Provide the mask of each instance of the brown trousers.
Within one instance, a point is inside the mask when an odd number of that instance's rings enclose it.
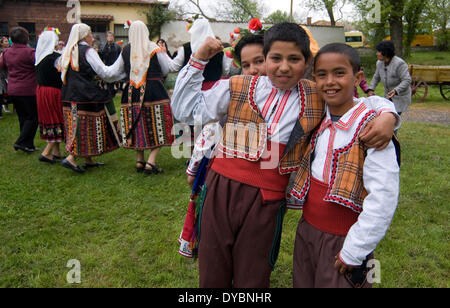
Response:
[[[294,249],[293,272],[293,288],[353,288],[344,275],[340,274],[334,267],[335,261],[335,257],[341,250],[346,237],[323,232],[310,225],[304,218],[301,217],[297,230]],[[370,288],[372,285],[366,281],[362,288]],[[369,258],[373,258],[372,254]]]
[[[207,191],[202,214],[199,249],[199,264],[200,288],[268,288],[270,284],[270,277],[272,269],[269,264],[269,257],[275,233],[278,209],[280,208],[280,201],[263,202],[260,189],[227,178],[210,169],[206,179]]]

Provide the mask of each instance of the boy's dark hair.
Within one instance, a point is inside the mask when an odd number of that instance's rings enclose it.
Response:
[[[300,48],[304,57],[306,62],[311,58],[310,44],[310,40],[305,30],[300,26],[294,23],[284,22],[276,24],[266,31],[264,37],[264,56],[268,56],[267,55],[273,43],[277,41],[292,42]]]
[[[318,53],[316,54],[313,65],[315,71],[315,66],[316,62],[320,55],[327,53],[335,53],[342,54],[347,56],[352,67],[353,73],[355,74],[359,72],[361,68],[361,62],[360,57],[358,53],[355,49],[348,45],[341,43],[332,43],[326,45],[320,49]]]
[[[241,63],[241,54],[242,50],[246,45],[255,44],[260,45],[264,48],[264,37],[265,36],[261,35],[248,34],[241,38],[235,47],[235,56],[239,63]]]
[[[21,27],[15,27],[11,30],[10,35],[11,41],[14,43],[26,45],[29,41],[29,33],[25,28]]]
[[[391,59],[395,56],[395,47],[392,41],[382,41],[376,45],[376,50],[380,52],[381,52],[382,55]]]

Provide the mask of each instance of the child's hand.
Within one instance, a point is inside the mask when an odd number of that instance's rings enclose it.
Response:
[[[360,140],[364,142],[368,148],[376,148],[376,150],[381,150],[387,147],[392,138],[396,122],[395,116],[391,113],[383,113],[375,119],[367,124],[363,131],[360,134]]]
[[[353,270],[356,266],[351,266],[346,264],[340,260],[339,253],[337,256],[335,256],[336,261],[335,262],[334,267],[340,274],[344,274],[345,272]]]
[[[197,51],[194,55],[195,58],[202,61],[206,61],[210,59],[223,50],[223,46],[221,41],[217,39],[211,37],[207,37],[205,41]]]
[[[195,177],[193,176],[188,175],[187,182],[188,180],[188,183],[192,189],[194,183]]]

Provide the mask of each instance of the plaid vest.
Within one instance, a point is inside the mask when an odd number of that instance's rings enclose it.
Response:
[[[230,79],[230,89],[231,95],[227,121],[223,129],[222,139],[218,146],[218,150],[229,157],[233,157],[240,158],[251,161],[257,161],[262,157],[267,145],[267,124],[264,119],[254,100],[256,88],[259,76],[235,76]],[[301,80],[298,84],[300,112],[296,125],[279,163],[279,170],[280,174],[284,174],[295,172],[298,168],[300,164],[300,160],[309,142],[310,134],[314,128],[319,125],[324,114],[324,104],[318,95],[315,83],[308,80]]]
[[[368,193],[364,188],[363,181],[363,167],[366,154],[367,148],[359,139],[359,134],[364,126],[370,121],[375,118],[376,114],[375,110],[368,110],[360,116],[360,120],[357,127],[352,139],[347,145],[341,148],[333,150],[333,156],[330,173],[331,175],[328,190],[323,200],[340,204],[358,213],[362,213],[362,205],[364,200]],[[317,139],[320,130],[317,130],[313,135],[309,144],[301,160],[300,165],[291,194],[303,204],[309,191],[311,176],[311,157],[314,152]]]

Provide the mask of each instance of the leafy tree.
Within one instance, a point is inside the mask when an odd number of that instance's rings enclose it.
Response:
[[[174,20],[176,16],[176,12],[170,9],[165,5],[161,4],[157,4],[150,10],[144,12],[146,16],[147,20],[147,24],[150,34],[150,38],[160,37],[161,33],[161,28],[163,24],[171,20]]]
[[[406,31],[405,43],[404,47],[404,51],[403,55],[406,57],[409,57],[411,53],[411,44],[415,37],[419,28],[419,22],[422,16],[422,14],[426,6],[426,2],[421,0],[410,0],[406,5],[405,11]]]
[[[219,15],[223,19],[235,22],[247,22],[254,18],[259,18],[261,19],[264,14],[265,8],[260,0],[225,0],[221,5],[223,9]]]
[[[265,18],[264,17],[264,22],[273,24],[283,22],[290,22],[291,20],[290,14],[287,13],[280,10],[277,10]]]
[[[426,13],[434,28],[438,29],[436,37],[437,37],[437,47],[442,50],[447,51],[450,49],[450,33],[448,30],[447,26],[450,22],[450,0],[429,0],[429,4],[426,9]]]
[[[331,26],[335,26],[336,25],[336,21],[340,19],[342,16],[342,12],[340,18],[336,19],[335,12],[335,10],[341,11],[343,7],[347,2],[347,0],[305,0],[307,1],[303,1],[302,5],[304,5],[309,8],[316,11],[326,11],[329,17]]]

